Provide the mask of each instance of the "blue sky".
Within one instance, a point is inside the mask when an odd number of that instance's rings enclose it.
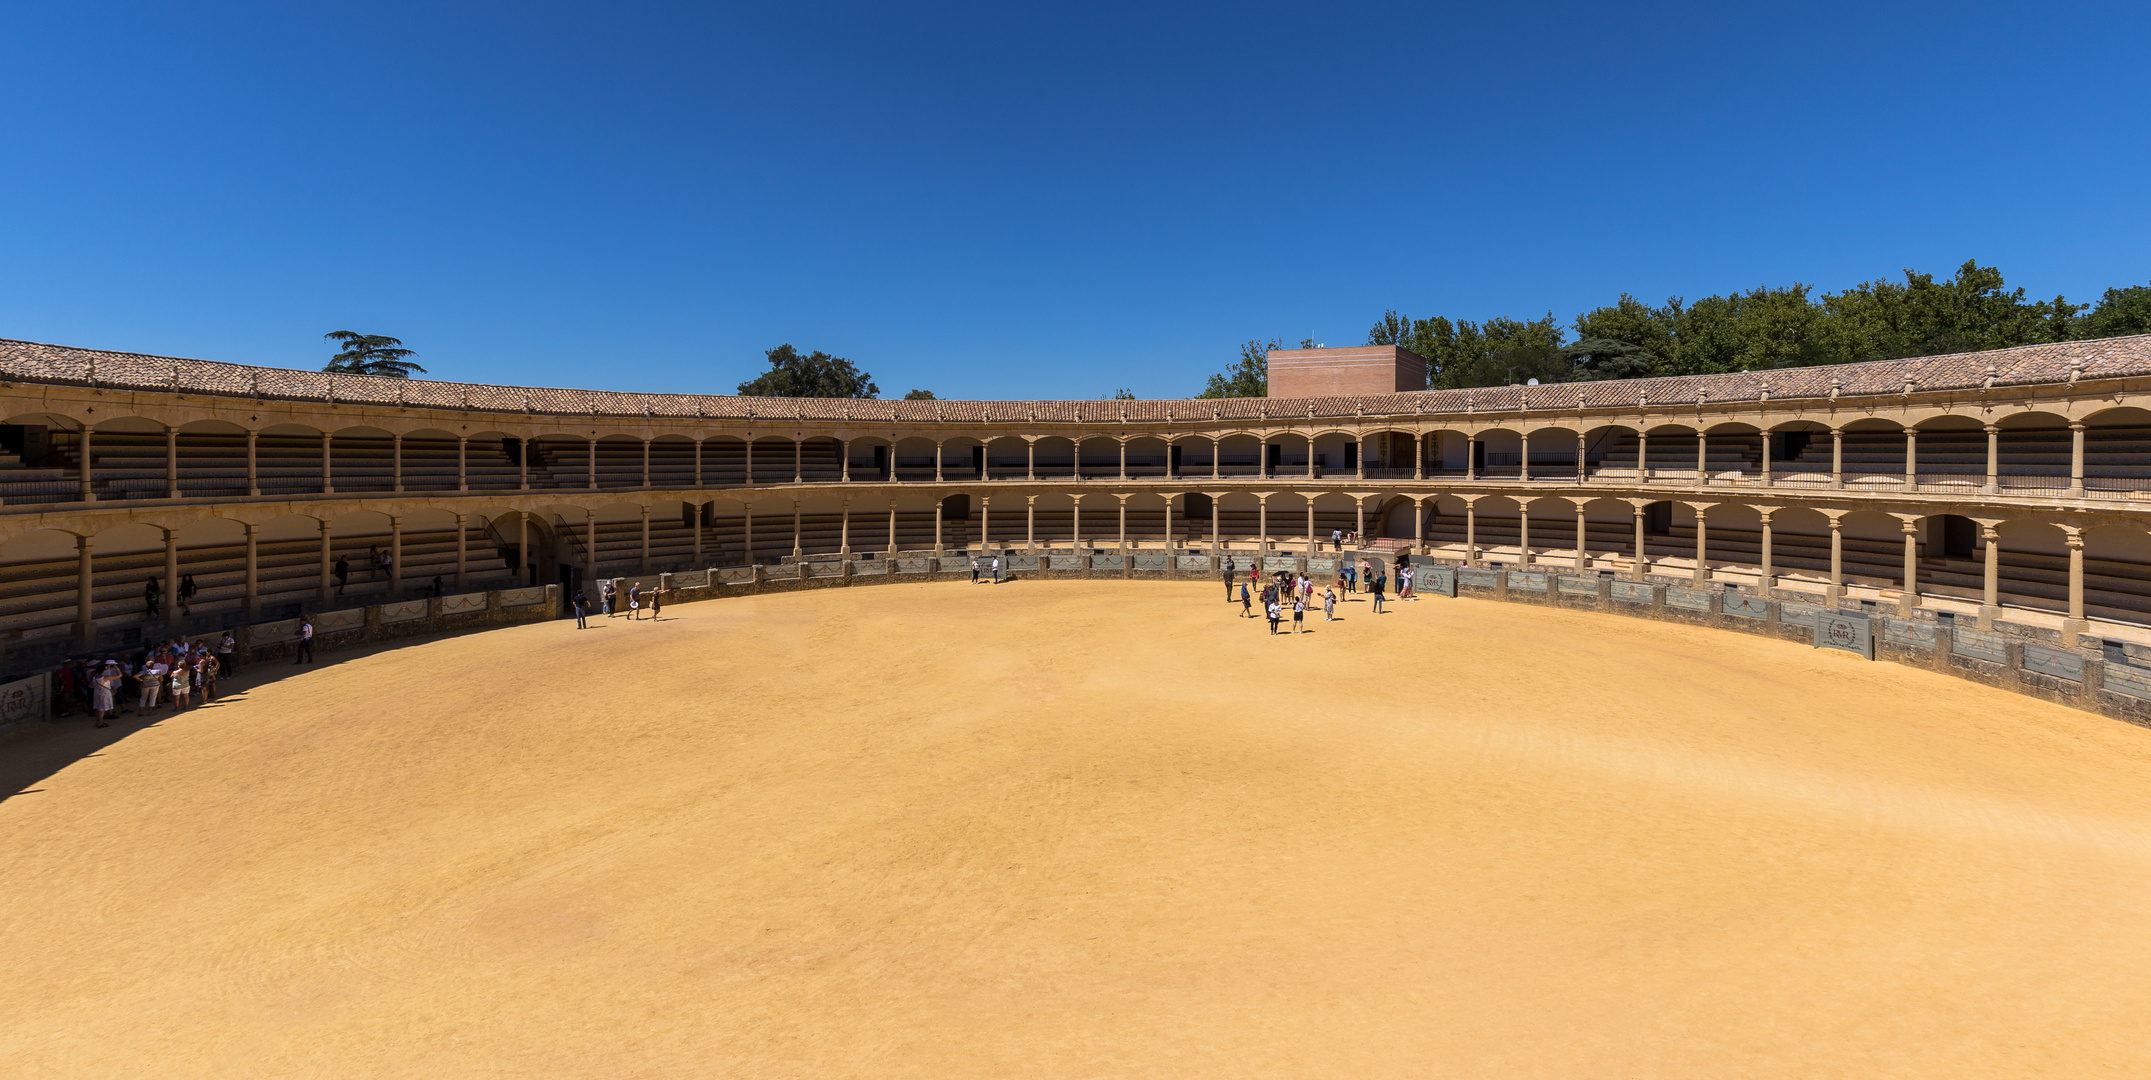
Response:
[[[382,4],[308,12],[305,5],[6,5],[0,16],[0,336],[276,365],[319,367],[334,328],[402,336],[436,377],[641,390],[730,391],[780,341],[853,357],[891,397],[921,386],[950,398],[1192,394],[1252,336],[1357,344],[1384,308],[1468,318],[1573,314],[1629,291],[1651,300],[1802,280],[1830,290],[1912,266],[1944,275],[1974,256],[2042,297],[2151,280],[2151,88],[2142,75],[2151,4],[1255,6],[483,6]]]

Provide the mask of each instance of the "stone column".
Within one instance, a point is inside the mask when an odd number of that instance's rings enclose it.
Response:
[[[165,429],[167,440],[166,475],[166,498],[171,499],[181,498],[178,480],[178,461],[177,428],[167,425]]]
[[[1999,560],[1998,527],[1993,524],[1982,524],[1982,538],[1985,542],[1983,594],[1980,615],[1982,628],[1991,627],[1993,620],[1999,617]]]
[[[1424,539],[1424,527],[1427,510],[1421,499],[1413,498],[1414,512],[1414,553],[1423,555],[1427,551]]]
[[[1760,446],[1761,483],[1765,486],[1772,486],[1774,482],[1771,465],[1772,453],[1771,433],[1765,430],[1760,436],[1761,448]]]
[[[1579,484],[1587,482],[1587,440],[1584,433],[1579,432],[1577,436],[1576,463],[1576,480]]]
[[[851,551],[849,543],[849,507],[850,499],[846,497],[841,501],[840,516],[840,554],[848,556]],[[699,557],[699,543],[697,553]]]
[[[1422,432],[1413,435],[1415,456],[1414,463],[1414,480],[1425,480],[1425,468],[1427,453],[1425,442],[1426,434]]]
[[[594,435],[588,440],[587,489],[594,491],[598,489],[597,466],[599,439]]]
[[[2064,644],[2073,646],[2074,642],[2068,639],[2067,635],[2084,632],[2088,627],[2085,616],[2084,581],[2084,537],[2083,530],[2065,527],[2065,540],[2069,553],[2068,594],[2068,615],[2063,627]]]
[[[1905,431],[1905,467],[1903,489],[1907,492],[1916,492],[1918,488],[1917,471],[1917,428],[1907,427]]]
[[[803,551],[802,509],[800,500],[795,498],[792,502],[792,520],[794,536],[794,546],[791,553],[795,559],[801,556]],[[940,516],[937,512],[936,519],[939,522]],[[937,549],[939,545],[937,533]]]
[[[1367,443],[1364,432],[1355,432],[1356,448],[1355,458],[1356,462],[1355,478],[1362,481],[1366,479]],[[1310,464],[1313,458],[1310,439]]]
[[[980,544],[982,550],[990,546],[990,496],[982,496],[980,502],[981,523]]]
[[[1037,480],[1035,464],[1035,446],[1036,440],[1032,438],[1026,438],[1026,480],[1033,481]]]
[[[642,457],[641,486],[646,489],[651,486],[651,460],[653,439],[645,438],[641,440]]]
[[[1899,604],[1900,614],[1909,617],[1913,608],[1917,607],[1919,602],[1917,576],[1919,522],[1917,518],[1902,518],[1902,529],[1904,536],[1903,563],[1903,581]]]
[[[699,436],[691,441],[694,453],[694,485],[698,490],[705,486],[703,461],[705,440]],[[845,480],[848,480],[848,461]],[[698,534],[700,527],[698,517]]]
[[[1211,515],[1210,546],[1213,557],[1220,545],[1220,494],[1214,493],[1210,495]]]
[[[937,556],[942,555],[945,550],[943,540],[943,507],[937,497],[932,514],[934,525],[934,551]],[[937,450],[937,469],[938,465],[938,448]]]
[[[1828,518],[1831,531],[1830,544],[1830,582],[1828,592],[1830,604],[1834,606],[1842,596],[1843,590],[1842,545],[1842,514],[1833,514]]]
[[[1466,453],[1466,481],[1476,480],[1476,475],[1477,440],[1475,435],[1468,435]]]
[[[92,460],[93,456],[92,440],[93,432],[89,425],[85,424],[81,434],[80,450],[79,501],[86,502],[94,501]]]
[[[93,554],[94,538],[90,536],[77,536],[77,585],[75,634],[85,648],[94,648],[97,631],[94,604],[94,577]]]
[[[1529,432],[1520,434],[1519,474],[1519,482],[1528,482],[1530,478],[1528,452]]]
[[[456,540],[455,587],[460,592],[468,589],[468,538],[469,516],[462,514],[456,514]]]
[[[1355,495],[1356,522],[1355,529],[1355,543],[1361,546],[1365,544],[1365,499],[1363,495]]]
[[[1126,503],[1127,495],[1118,495],[1118,527],[1119,531],[1118,548],[1124,553],[1128,547],[1127,532],[1127,518]],[[1125,442],[1122,443],[1123,455],[1125,451]]]
[[[586,560],[589,565],[586,569],[586,576],[594,576],[601,560],[598,538],[598,526],[595,509],[586,509]],[[520,517],[523,533],[519,539],[517,577],[519,584],[525,583],[529,560],[527,550],[527,514]]]
[[[1035,535],[1035,503],[1037,496],[1033,495],[1026,495],[1026,538],[1025,545],[1027,551],[1035,550],[1036,546]]]
[[[1082,546],[1080,538],[1081,534],[1080,525],[1080,504],[1082,496],[1076,494],[1072,499],[1073,512],[1072,521],[1072,547],[1078,548]]]
[[[1221,437],[1213,436],[1213,466],[1212,479],[1217,480],[1221,478]]]
[[[2086,426],[2082,421],[2071,421],[2069,427],[2072,439],[2070,484],[2066,494],[2073,497],[2082,497],[2084,492],[2085,437]]]
[[[319,519],[319,600],[325,604],[331,600],[333,587],[332,566],[332,537],[329,520]]]
[[[1476,567],[1478,563],[1475,532],[1475,498],[1463,499],[1466,507],[1466,534],[1465,555],[1466,565]]]
[[[260,614],[258,559],[258,540],[257,525],[243,524],[245,543],[245,554],[243,592],[243,609],[248,618],[258,618]]]
[[[1267,494],[1258,494],[1258,553],[1265,556],[1269,549],[1269,535],[1267,529]]]
[[[402,548],[402,516],[390,516],[391,531],[390,552],[391,577],[390,582],[390,595],[392,599],[401,599],[403,592],[402,584],[404,569],[404,562]]]
[[[334,494],[332,466],[332,435],[325,430],[321,436],[321,470],[322,492],[326,494]]]
[[[458,459],[457,490],[460,494],[469,492],[467,464],[468,437],[458,437]]]
[[[1831,487],[1835,489],[1842,489],[1844,485],[1842,463],[1843,429],[1832,426],[1830,433],[1833,441],[1832,456]]]
[[[1315,530],[1315,510],[1313,504],[1315,493],[1306,493],[1304,497],[1307,503],[1306,518],[1306,555],[1311,558],[1317,553],[1317,544]]]
[[[1519,567],[1528,568],[1533,565],[1533,561],[1528,536],[1528,504],[1519,500]]]
[[[650,508],[646,503],[640,507],[641,515],[641,540],[640,557],[638,563],[638,573],[647,574],[651,572],[651,537]]]
[[[943,481],[943,440],[935,440],[934,465],[935,470],[934,479],[938,483]],[[939,518],[938,511],[935,518],[938,524]],[[937,550],[939,545],[937,540]]]
[[[399,432],[392,434],[392,491],[401,492],[405,490],[403,477],[402,446],[403,435]]]
[[[1695,563],[1692,573],[1692,581],[1700,586],[1709,580],[1709,567],[1707,559],[1707,506],[1694,506],[1696,521],[1696,538]]]
[[[843,439],[839,440],[840,455],[840,482],[848,484],[850,480],[849,469],[849,439]]]
[[[165,578],[163,590],[166,622],[169,629],[177,630],[181,623],[178,599],[178,587],[180,575],[176,530],[164,529],[165,555]]]
[[[1987,461],[1985,482],[1983,492],[1987,494],[1998,494],[1998,437],[1999,429],[1997,425],[1989,424],[1984,427],[1987,438]]]
[[[1127,442],[1125,437],[1118,440],[1119,463],[1119,479],[1123,481],[1127,480],[1126,463],[1126,454]]]
[[[1707,432],[1698,429],[1698,436],[1697,481],[1698,485],[1707,485],[1711,482],[1708,471],[1707,458]]]
[[[795,466],[793,484],[803,483],[803,438],[794,438],[794,445],[795,452],[794,459]],[[937,481],[939,476],[937,470]]]
[[[261,494],[258,475],[258,432],[249,429],[246,436],[247,492],[249,496],[257,496]]]
[[[1647,431],[1638,430],[1637,479],[1639,483],[1648,482],[1650,476],[1647,461]]]
[[[1632,503],[1634,518],[1633,527],[1634,535],[1633,539],[1634,549],[1631,562],[1631,581],[1642,581],[1646,574],[1648,565],[1645,517],[1645,505]]]
[[[1574,568],[1579,575],[1587,571],[1589,562],[1587,551],[1587,529],[1585,507],[1579,500],[1576,504],[1576,552]]]
[[[698,501],[690,504],[690,516],[692,523],[692,565],[696,568],[705,567],[704,548],[706,527],[705,518],[709,504]],[[697,456],[699,469],[700,444],[697,440]],[[848,499],[846,503],[848,513]]]
[[[893,558],[899,549],[898,538],[898,513],[896,501],[892,499],[890,503],[888,538],[888,550],[885,557]]]
[[[529,483],[528,468],[530,459],[535,451],[535,440],[525,436],[519,443],[518,463],[519,477],[519,490],[529,491]]]
[[[1767,597],[1768,590],[1774,588],[1774,574],[1772,544],[1772,525],[1771,521],[1774,508],[1758,508],[1761,525],[1761,549],[1759,579],[1759,587]]]
[[[1313,438],[1311,434],[1306,439],[1308,446],[1308,456],[1306,478],[1311,481],[1315,479],[1316,473],[1315,456]],[[1362,471],[1363,469],[1363,454],[1364,448],[1362,448]]]

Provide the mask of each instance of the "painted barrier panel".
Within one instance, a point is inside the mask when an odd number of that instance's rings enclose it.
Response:
[[[668,575],[671,588],[685,588],[702,587],[709,584],[709,570],[698,570],[674,572]]]
[[[1598,590],[1598,579],[1594,577],[1580,577],[1563,575],[1556,579],[1558,592],[1565,595],[1588,596],[1596,597]]]
[[[2006,641],[2002,635],[1974,629],[1960,624],[1952,631],[1952,653],[2000,664],[2007,664]]]
[[[1263,560],[1263,569],[1268,572],[1287,572],[1296,570],[1298,565],[1297,558],[1289,556],[1269,556]]]
[[[546,603],[548,590],[542,586],[502,591],[502,607],[523,607]]]
[[[754,568],[750,567],[734,567],[732,568],[718,568],[716,572],[721,583],[732,584],[744,584],[753,582]]]
[[[428,604],[422,600],[381,605],[383,624],[413,621],[428,617]]]
[[[923,573],[930,572],[933,568],[934,559],[923,557],[903,557],[895,560],[897,573]]]
[[[1452,598],[1456,596],[1458,570],[1453,567],[1440,566],[1427,568],[1423,570],[1415,569],[1415,592],[1423,592]]]
[[[1178,556],[1176,562],[1177,569],[1184,571],[1207,571],[1209,567],[1209,561],[1207,557],[1201,556]]]
[[[852,566],[852,573],[856,576],[880,576],[888,573],[887,563],[883,560],[875,559],[855,561]]]
[[[1666,602],[1668,606],[1694,611],[1707,612],[1710,606],[1710,590],[1675,586],[1666,586]]]
[[[1011,571],[1023,570],[1028,571],[1034,571],[1039,568],[1040,556],[1027,554],[1011,555],[1004,559],[1004,569]]]
[[[2103,687],[2109,691],[2151,701],[2151,669],[2137,666],[2109,661],[2104,668]]]
[[[0,685],[0,726],[9,726],[32,720],[44,720],[50,716],[51,705],[50,672]]]
[[[1093,570],[1121,570],[1125,568],[1125,556],[1117,552],[1112,554],[1094,555],[1091,564]]]
[[[1134,569],[1141,570],[1165,570],[1169,568],[1171,556],[1164,553],[1139,553],[1132,555]]]
[[[1630,603],[1647,605],[1654,602],[1654,588],[1650,583],[1617,580],[1611,583],[1611,594],[1613,599]]]
[[[1869,619],[1836,612],[1822,612],[1815,622],[1814,644],[1816,648],[1830,648],[1854,653],[1870,660],[1874,659],[1872,629]]]
[[[1884,643],[1900,647],[1931,651],[1935,645],[1935,625],[1924,621],[1884,618],[1882,634]]]
[[[317,635],[332,632],[361,628],[367,623],[364,609],[356,608],[322,612],[310,617]],[[538,590],[542,598],[543,589]]]
[[[1075,555],[1050,555],[1049,560],[1049,569],[1055,571],[1078,571],[1083,569],[1082,557]]]
[[[486,610],[487,604],[485,592],[457,594],[443,597],[441,602],[443,614],[455,614]]]
[[[296,640],[298,633],[298,620],[294,619],[254,625],[250,629],[250,640],[253,645],[274,644]]]
[[[1727,615],[1758,620],[1766,620],[1768,615],[1768,600],[1762,596],[1732,592],[1724,592],[1721,599],[1721,612]]]
[[[1780,605],[1780,622],[1786,624],[1814,626],[1818,617],[1824,614],[1825,609],[1817,605],[1791,601],[1782,601]]]
[[[1338,565],[1338,560],[1332,556],[1328,558],[1310,558],[1308,562],[1308,572],[1312,575],[1318,574],[1325,575],[1335,575]]]
[[[2024,669],[2063,680],[2080,682],[2083,677],[2083,657],[2073,652],[2029,642],[2024,645]]]
[[[808,562],[809,578],[825,578],[842,577],[844,570],[844,565],[842,561]]]
[[[1507,578],[1508,587],[1513,590],[1545,592],[1548,587],[1548,573],[1532,571],[1509,571]]]
[[[1487,569],[1466,567],[1455,570],[1458,585],[1485,588],[1495,588],[1498,584],[1497,571]]]

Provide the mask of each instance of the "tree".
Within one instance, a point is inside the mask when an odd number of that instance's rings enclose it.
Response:
[[[2151,333],[2151,285],[2107,289],[2098,304],[2078,319],[2074,331],[2074,337],[2090,339]]]
[[[1629,342],[1597,337],[1585,337],[1562,351],[1575,368],[1574,381],[1623,379],[1647,376],[1658,359],[1646,350]]]
[[[2069,339],[2074,316],[2084,308],[2058,296],[2050,301],[2026,303],[2022,287],[2007,292],[2001,271],[1967,260],[1949,281],[1937,282],[1932,275],[1905,269],[1903,283],[1880,279],[1823,297],[1822,309],[1839,321],[1848,340],[1844,360],[1891,359],[2000,348]]]
[[[1483,325],[1466,320],[1454,321],[1438,316],[1418,321],[1390,310],[1370,330],[1368,345],[1402,345],[1428,361],[1430,387],[1440,389],[1521,383],[1536,377],[1542,382],[1566,381],[1573,376],[1573,363],[1560,351],[1566,337],[1550,312],[1540,319],[1526,321],[1502,317],[1488,319]]]
[[[368,375],[392,378],[408,378],[412,372],[425,373],[424,367],[405,358],[416,355],[415,351],[401,347],[400,339],[379,335],[362,335],[346,329],[324,334],[325,339],[340,342],[343,346],[322,369],[328,372]]]
[[[1112,396],[1116,400],[1137,400],[1136,395],[1128,388],[1117,388]]]
[[[1204,391],[1195,396],[1202,398],[1267,397],[1267,355],[1270,349],[1282,347],[1282,340],[1274,338],[1266,344],[1257,339],[1245,342],[1240,348],[1240,361],[1225,372],[1211,375]]]
[[[937,400],[935,395],[931,390],[917,389],[911,389],[906,392],[904,396],[904,400]]]
[[[849,360],[817,350],[803,357],[788,342],[765,352],[772,370],[737,386],[737,394],[748,396],[875,399],[879,392],[869,373],[860,371]]]

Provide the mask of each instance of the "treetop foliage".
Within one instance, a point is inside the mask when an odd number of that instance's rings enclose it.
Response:
[[[766,351],[771,370],[738,385],[737,393],[744,396],[839,398],[875,399],[879,392],[869,373],[863,372],[848,360],[818,350],[802,357],[793,346],[787,343]]]
[[[905,394],[903,400],[937,400],[935,395],[932,391],[923,389],[910,389]]]
[[[408,378],[412,372],[425,373],[426,368],[406,358],[416,355],[415,351],[402,347],[399,338],[380,335],[363,335],[349,330],[340,330],[325,334],[324,339],[341,342],[341,350],[332,357],[322,369],[327,372],[368,375],[392,378]]]
[[[1704,297],[1691,303],[1677,296],[1655,306],[1624,293],[1614,303],[1581,313],[1565,328],[1550,314],[1528,321],[1499,317],[1477,322],[1439,317],[1415,319],[1390,309],[1370,328],[1367,343],[1403,345],[1428,360],[1432,388],[1591,380],[1760,370],[1964,352],[2032,344],[2151,333],[2151,285],[2109,289],[2096,304],[2071,303],[2063,297],[2030,301],[2021,287],[2010,289],[1999,269],[1968,260],[1947,280],[1907,268],[1902,279],[1879,279],[1815,297],[1813,287],[1803,283]]]

